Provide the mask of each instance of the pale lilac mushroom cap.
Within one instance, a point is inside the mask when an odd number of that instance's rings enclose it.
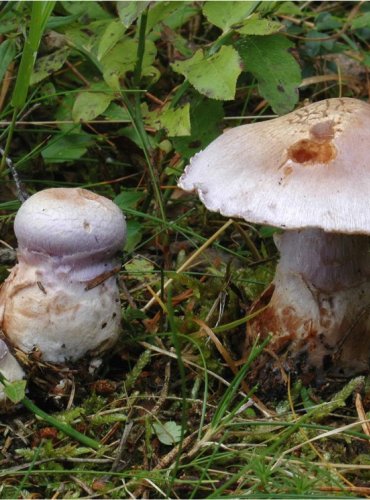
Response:
[[[362,101],[350,98],[333,98],[311,104],[284,116],[268,121],[240,126],[227,131],[213,142],[204,150],[195,155],[179,181],[179,187],[187,191],[196,191],[207,208],[227,216],[239,217],[251,222],[290,229],[309,227],[320,228],[327,232],[370,234],[369,200],[370,180],[370,105]]]
[[[110,348],[116,341],[120,330],[120,299],[114,271],[120,264],[116,254],[123,249],[126,232],[126,223],[121,210],[110,200],[84,189],[76,188],[53,188],[36,193],[23,204],[16,215],[14,227],[18,242],[18,262],[0,291],[0,326],[13,345],[28,354],[36,349],[40,352],[44,361],[63,363],[67,361],[75,361],[88,353],[99,354]]]
[[[59,260],[60,264],[71,264],[77,272],[81,272],[85,264],[89,267],[93,263],[100,263],[104,261],[105,267],[112,263],[111,258],[119,251],[123,249],[126,233],[126,225],[121,209],[110,200],[85,189],[77,188],[52,188],[38,192],[32,196],[22,205],[17,213],[14,224],[14,230],[17,238],[19,251],[31,252],[35,255],[46,255]]]

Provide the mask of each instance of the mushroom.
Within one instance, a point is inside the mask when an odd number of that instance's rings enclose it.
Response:
[[[13,355],[9,351],[8,347],[4,340],[0,339],[0,372],[5,378],[8,382],[12,382],[23,379],[25,377],[25,373]],[[6,403],[7,399],[6,395],[4,391],[4,387],[2,383],[0,383],[0,407],[3,407]]]
[[[57,363],[74,362],[88,353],[92,356],[98,355],[112,346],[118,338],[121,318],[119,293],[115,275],[119,268],[118,252],[122,250],[125,238],[126,227],[123,213],[113,202],[88,190],[77,188],[53,188],[38,192],[24,202],[16,215],[14,228],[18,243],[18,263],[13,269],[0,290],[0,325],[9,342],[18,349],[28,354],[38,349],[43,361]]]
[[[370,185],[370,104],[351,98],[333,98],[310,104],[284,116],[269,121],[240,126],[227,131],[194,157],[179,181],[179,186],[186,191],[196,190],[207,208],[227,216],[239,217],[251,222],[281,228],[285,231],[274,236],[280,255],[271,293],[259,300],[254,311],[268,298],[267,306],[249,325],[248,331],[251,338],[272,336],[268,349],[272,355],[267,364],[265,359],[260,365],[273,367],[276,359],[280,368],[306,375],[306,380],[318,382],[324,373],[346,376],[368,371],[370,351],[370,259],[369,255],[370,213],[369,205]]]

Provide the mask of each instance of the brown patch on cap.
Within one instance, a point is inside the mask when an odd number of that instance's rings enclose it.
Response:
[[[304,164],[324,163],[328,163],[336,157],[336,150],[334,146],[331,142],[318,142],[308,139],[303,139],[292,145],[288,150],[288,158],[297,163]]]
[[[321,122],[316,124],[311,127],[309,132],[312,139],[317,142],[326,142],[331,140],[334,136],[334,123],[332,120]]]

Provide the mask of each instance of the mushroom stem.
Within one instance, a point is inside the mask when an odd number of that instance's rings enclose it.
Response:
[[[268,308],[251,323],[249,333],[254,337],[258,334],[264,337],[269,334],[273,335],[269,348],[280,355],[285,369],[312,374],[312,378],[316,378],[324,370],[336,375],[348,376],[368,370],[370,353],[370,258],[368,237],[360,235],[348,235],[327,233],[316,227],[302,230],[292,230],[276,236],[275,241],[281,255],[273,282],[274,288]]]

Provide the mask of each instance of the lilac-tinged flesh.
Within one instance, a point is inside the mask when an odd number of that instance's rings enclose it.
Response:
[[[248,343],[259,334],[262,338],[272,334],[272,339],[267,349],[270,366],[278,366],[277,370],[298,372],[309,381],[321,382],[325,373],[345,377],[368,371],[370,355],[370,268],[369,239],[364,236],[327,233],[320,229],[306,229],[295,231],[288,231],[276,236],[275,240],[281,256],[273,283],[274,289],[267,308],[250,323]],[[262,304],[257,302],[254,307],[256,311]]]

